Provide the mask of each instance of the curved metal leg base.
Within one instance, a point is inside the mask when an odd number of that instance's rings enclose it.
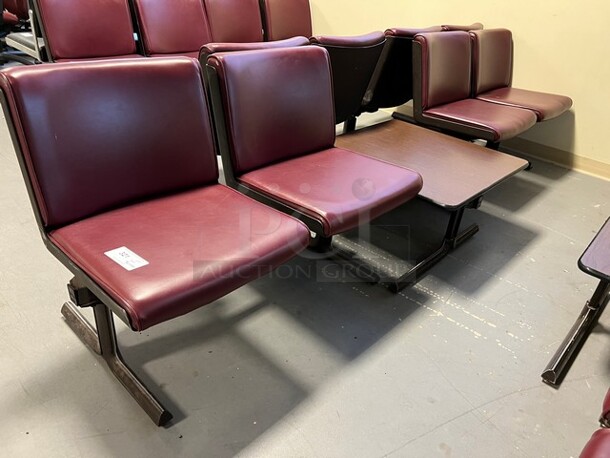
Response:
[[[608,295],[610,292],[610,283],[601,281],[590,300],[586,304],[569,332],[556,352],[547,365],[541,376],[544,382],[556,388],[560,385],[582,346],[596,324],[608,301]]]
[[[68,325],[85,344],[104,359],[112,373],[121,383],[149,416],[156,425],[163,426],[171,420],[172,414],[164,408],[161,404],[123,360],[119,350],[111,311],[102,303],[92,305],[95,317],[97,332],[83,316],[72,302],[66,302],[62,308],[62,314],[65,318]]]

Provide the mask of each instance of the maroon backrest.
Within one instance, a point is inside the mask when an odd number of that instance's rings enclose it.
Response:
[[[479,30],[470,32],[472,42],[473,56],[473,92],[475,96],[482,93],[498,88],[510,86],[512,82],[513,62],[513,50],[512,33],[506,29],[488,29],[486,30]]]
[[[212,41],[211,33],[202,0],[173,0],[169,1],[151,0],[134,0],[135,8],[140,28],[142,41],[146,55],[193,53],[198,53],[201,46]]]
[[[29,20],[29,9],[28,0],[4,0],[3,5],[6,10],[15,15],[22,20]]]
[[[299,36],[311,37],[312,33],[312,21],[309,0],[260,0],[262,15],[264,23],[265,39],[269,41],[285,39],[290,37]]]
[[[212,54],[207,63],[216,70],[218,77],[234,173],[238,176],[249,171],[283,160],[332,147],[335,139],[333,100],[328,54],[323,48],[311,46],[304,47]]]
[[[0,83],[18,141],[18,152],[24,159],[43,226],[48,229],[65,225],[101,212],[140,200],[216,182],[218,173],[208,111],[199,64],[190,58],[168,58],[164,59],[128,59],[72,63],[12,68],[0,74]]]
[[[258,0],[204,0],[206,12],[211,30],[212,41],[217,42],[258,42],[263,41],[263,29],[262,22]]]
[[[421,51],[421,60],[419,68],[414,68],[414,72],[420,72],[422,84],[421,93],[422,110],[440,105],[464,99],[470,97],[471,71],[471,49],[469,33],[461,31],[450,32],[424,33],[415,36],[414,41]]]
[[[128,0],[37,0],[39,14],[45,36],[46,46],[53,60],[79,59],[103,57],[111,57],[131,55],[136,53],[134,34]]]

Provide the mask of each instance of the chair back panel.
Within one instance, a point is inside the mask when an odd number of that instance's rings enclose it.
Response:
[[[378,62],[385,43],[385,35],[381,32],[374,32],[366,35],[350,37],[334,37],[318,36],[311,39],[313,43],[325,48],[328,52],[331,64],[335,106],[335,122],[339,124],[352,117],[358,116],[361,112],[362,101]]]
[[[444,104],[468,98],[470,97],[471,72],[471,49],[469,33],[461,31],[449,32],[425,33],[416,35],[415,40],[421,49],[421,63],[414,71],[421,72],[422,90],[422,110]]]
[[[4,0],[3,4],[5,9],[11,13],[12,13],[22,20],[29,20],[29,9],[28,0]]]
[[[263,29],[262,22],[258,0],[204,0],[206,12],[211,29],[212,42],[258,42],[263,41]]]
[[[68,59],[79,59],[128,55],[137,53],[130,10],[128,0],[37,0],[40,17],[46,37],[47,47],[53,60]]]
[[[330,68],[327,52],[321,48],[314,46],[214,54],[207,61],[217,72],[223,106],[231,159],[235,175],[239,176],[243,173],[294,157],[332,147],[335,137],[333,101]]]
[[[202,0],[173,0],[169,1],[149,0],[134,0],[142,37],[145,53],[149,55],[162,54],[177,54],[191,52],[198,52],[201,46],[212,41],[210,29],[203,5]]]
[[[513,61],[513,50],[512,33],[506,29],[489,29],[470,32],[473,50],[473,91],[475,96],[494,89],[511,86],[512,81]]]
[[[216,181],[218,173],[209,116],[198,62],[187,58],[125,59],[101,62],[71,63],[12,68],[0,75],[0,86],[5,95],[18,142],[17,150],[23,156],[43,224],[47,229],[65,225],[116,207]]]
[[[269,41],[285,39],[296,36],[301,36],[310,37],[312,34],[312,20],[309,0],[261,0],[261,8],[264,20],[265,39]]]

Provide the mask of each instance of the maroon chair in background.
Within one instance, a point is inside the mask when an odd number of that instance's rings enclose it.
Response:
[[[281,40],[296,36],[303,36],[310,37],[312,34],[312,20],[309,0],[260,0],[260,7],[264,30],[264,37],[265,41]]]
[[[211,31],[202,0],[174,0],[170,2],[157,0],[133,0],[134,7],[141,36],[144,54],[151,57],[159,57],[171,55],[183,55],[198,58],[200,47],[212,41]]]
[[[0,25],[0,36],[4,40],[0,45],[0,63],[8,61],[13,61],[28,65],[36,63],[31,57],[35,58],[39,55],[34,48],[34,43],[32,31],[30,24],[29,9],[28,0],[0,0],[0,10],[2,14]],[[28,46],[24,46],[24,40]]]
[[[390,108],[405,104],[413,98],[413,77],[412,48],[413,38],[416,34],[424,32],[442,32],[440,25],[426,28],[392,28],[385,31],[386,43],[371,78],[363,99],[363,106],[362,111],[374,112],[382,108]]]
[[[527,161],[448,136],[419,126],[393,119],[388,121],[356,130],[345,132],[336,139],[337,146],[361,153],[387,162],[417,171],[423,177],[423,187],[419,194],[420,198],[443,210],[449,216],[444,236],[438,245],[433,245],[412,268],[404,270],[395,282],[398,288],[416,281],[432,266],[478,231],[478,225],[472,225],[465,229],[460,228],[463,214],[467,208],[477,208],[487,191],[508,179],[527,166]],[[315,37],[314,43],[327,49],[331,65],[335,95],[335,112],[349,119],[357,117],[361,112],[361,103],[366,87],[349,81],[356,75],[363,81],[370,77],[377,65],[377,57],[371,48],[370,39],[376,35],[376,42],[383,42],[383,34],[378,33],[357,37]]]
[[[512,87],[513,65],[513,46],[512,33],[506,29],[489,29],[470,32],[473,50],[473,73],[472,90],[474,98],[484,101],[531,110],[535,113],[538,122],[554,118],[569,110],[572,105],[572,100],[565,96],[514,88]]]
[[[296,48],[212,54],[207,60],[207,69],[217,134],[227,184],[242,192],[303,220],[316,235],[315,240],[319,247],[329,246],[333,236],[361,225],[415,197],[421,188],[422,182],[419,173],[334,146],[335,130],[331,76],[327,51],[316,46],[304,46]]]
[[[48,59],[53,62],[102,58],[139,57],[134,36],[134,29],[128,0],[34,0],[36,16],[44,39]]]
[[[310,39],[311,43],[322,47],[327,50],[332,66],[333,95],[335,107],[335,124],[344,123],[344,132],[355,130],[356,118],[361,112],[362,102],[387,39],[382,32],[373,32],[365,35],[340,37],[341,36],[315,36]]]
[[[461,31],[449,32],[438,33],[424,33],[416,35],[413,43],[414,83],[413,112],[415,120],[421,124],[468,137],[486,140],[491,148],[497,149],[500,142],[516,136],[531,128],[536,122],[536,116],[531,110],[493,103],[477,99],[471,97],[472,50],[469,33]]]
[[[240,43],[249,42],[259,42],[263,41],[263,27],[258,0],[203,0],[211,30],[212,42]]]
[[[187,313],[217,299],[283,263],[307,246],[311,234],[303,223],[219,184],[214,142],[199,63],[189,58],[166,58],[74,63],[46,66],[13,68],[0,74],[2,104],[45,247],[75,276],[69,285],[70,299],[61,310],[68,324],[93,351],[102,356],[113,373],[158,426],[165,423],[172,417],[121,359],[112,318],[115,314],[134,331],[140,331]],[[94,329],[76,307],[93,307],[96,325]]]
[[[400,27],[390,28],[385,31],[386,43],[363,99],[363,111],[374,112],[381,108],[389,108],[402,105],[413,99],[413,59],[412,55],[413,39],[418,33],[435,32],[454,30],[475,30],[484,27],[480,22],[469,25],[454,25],[432,26],[425,28],[408,28]]]
[[[610,389],[606,394],[603,404],[602,413],[599,420],[602,427],[595,432],[585,446],[580,455],[580,458],[610,458]]]

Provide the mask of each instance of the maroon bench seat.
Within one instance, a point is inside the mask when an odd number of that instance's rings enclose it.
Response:
[[[328,237],[348,230],[363,224],[400,205],[416,195],[421,187],[421,177],[417,174],[341,148],[330,148],[321,151],[290,159],[243,174],[239,178],[239,182],[302,212],[311,218],[321,222],[324,236]]]
[[[489,29],[470,32],[473,50],[473,94],[476,99],[508,106],[528,109],[535,113],[538,121],[542,121],[554,118],[569,110],[572,105],[572,100],[566,96],[520,89],[511,87],[513,68],[513,48],[512,33],[506,29]]]
[[[216,153],[199,63],[186,57],[161,59],[125,59],[111,62],[85,62],[10,69],[0,74],[3,106],[40,230],[47,248],[75,275],[69,286],[72,300],[61,309],[68,323],[92,349],[103,356],[110,368],[157,424],[166,423],[171,416],[120,359],[112,318],[113,312],[136,332],[189,312],[214,300],[273,269],[306,247],[311,234],[303,223],[219,184]],[[76,306],[93,306],[97,331],[82,317]]]
[[[413,108],[415,120],[420,123],[471,137],[484,139],[495,145],[502,141],[523,133],[536,123],[536,115],[530,110],[508,106],[471,98],[471,75],[472,53],[469,33],[462,31],[418,34],[414,39],[414,96]]]
[[[214,54],[208,58],[208,67],[213,70],[210,79],[217,130],[227,183],[299,217],[319,236],[328,237],[365,223],[374,217],[415,197],[422,186],[421,177],[415,172],[334,147],[335,136],[332,88],[328,56],[325,50],[318,47],[307,46],[295,48]]]
[[[248,282],[268,273],[276,266],[285,262],[308,244],[308,234],[305,227],[295,219],[287,218],[225,186],[218,184],[144,202],[101,214],[49,232],[49,239],[126,310],[132,328],[139,331],[189,312],[221,297]],[[121,246],[126,246],[150,263],[146,268],[126,274],[125,269],[107,257],[99,255]],[[249,232],[245,234],[239,218],[248,215]],[[271,226],[274,233],[267,232]]]
[[[48,59],[57,62],[97,58],[110,58],[141,57],[138,53],[134,37],[134,32],[128,0],[35,0],[34,4],[44,39]]]

